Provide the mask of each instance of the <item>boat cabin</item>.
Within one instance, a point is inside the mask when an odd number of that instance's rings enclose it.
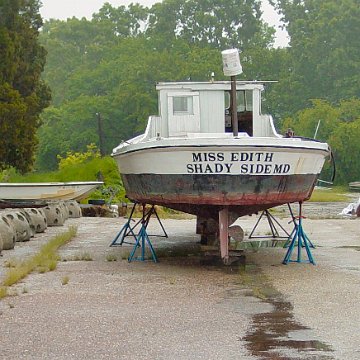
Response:
[[[159,117],[150,116],[148,127],[150,137],[175,137],[198,136],[202,134],[215,134],[233,133],[232,123],[231,84],[228,80],[220,82],[185,82],[159,83],[156,87],[159,93]],[[236,105],[239,136],[278,137],[271,116],[261,114],[261,93],[264,87],[262,83],[237,81],[237,88]]]

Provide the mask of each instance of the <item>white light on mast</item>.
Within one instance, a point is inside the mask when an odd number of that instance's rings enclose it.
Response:
[[[234,76],[238,75],[242,73],[242,67],[240,61],[239,53],[238,49],[230,49],[222,51],[223,71],[225,76]]]

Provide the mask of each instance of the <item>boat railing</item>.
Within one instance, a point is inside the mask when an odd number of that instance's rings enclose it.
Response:
[[[120,145],[113,150],[113,154],[114,154],[119,150],[129,145],[133,145],[150,139],[153,138],[157,137],[160,131],[160,124],[159,126],[160,117],[158,116],[150,116],[148,120],[147,126],[145,132],[131,139],[124,141],[121,142]]]
[[[138,136],[132,139],[127,141],[127,143],[135,144],[136,143],[160,137],[162,133],[161,128],[161,117],[152,115],[153,116],[149,116],[147,125],[144,134]],[[260,127],[258,132],[258,136],[265,137],[274,137],[281,138],[282,136],[278,134],[275,128],[272,116],[267,114],[263,115],[260,115],[260,122],[259,120]],[[190,138],[193,137],[224,137],[224,133],[205,133],[198,132],[194,133],[187,133],[183,135]],[[249,136],[246,132],[238,133],[238,136],[243,137],[247,137]],[[231,135],[229,132],[229,136]]]
[[[141,134],[131,139],[124,141],[121,142],[117,147],[113,149],[112,154],[112,156],[116,154],[117,152],[126,147],[129,145],[137,144],[137,143],[141,142],[144,138],[144,134]]]
[[[187,137],[191,139],[192,138],[233,138],[233,133],[187,133],[186,136]],[[247,133],[243,132],[239,132],[237,137],[240,138],[240,137],[244,137],[248,138],[249,136]]]
[[[141,140],[146,140],[157,137],[159,136],[161,132],[160,127],[161,123],[160,125],[161,118],[160,116],[156,116],[152,115],[153,116],[149,116],[147,126],[144,134],[143,135],[143,139]]]
[[[260,134],[258,134],[262,137],[276,137],[280,138],[282,137],[281,135],[277,133],[272,116],[268,114],[264,114],[260,115],[260,123],[261,125]]]

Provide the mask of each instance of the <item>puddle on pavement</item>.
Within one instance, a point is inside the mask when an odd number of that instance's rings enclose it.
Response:
[[[251,296],[256,296],[262,300],[257,308],[259,312],[252,315],[252,319],[251,326],[246,335],[239,340],[243,341],[250,354],[260,359],[287,360],[296,360],[301,359],[312,360],[329,360],[335,358],[331,355],[332,350],[330,346],[322,342],[315,339],[310,329],[296,322],[292,313],[293,309],[292,304],[284,299],[282,295],[269,285],[266,278],[254,266],[250,266],[245,272],[247,279],[244,285],[250,285],[252,292]],[[241,277],[245,276],[241,270]]]
[[[269,299],[265,301],[274,306],[272,311],[253,315],[251,329],[248,333],[242,340],[246,342],[246,346],[250,353],[263,359],[289,360],[292,359],[309,359],[326,360],[334,358],[330,355],[324,353],[331,352],[331,348],[327,345],[317,340],[312,339],[311,330],[298,323],[293,319],[291,303],[282,300],[278,299]]]

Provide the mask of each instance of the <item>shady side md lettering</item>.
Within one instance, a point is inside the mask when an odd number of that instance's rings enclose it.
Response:
[[[191,162],[187,164],[187,173],[192,174],[255,174],[260,175],[287,174],[290,170],[290,164],[286,163],[278,163],[274,162],[274,152],[230,152],[226,153],[222,152],[193,152]]]

